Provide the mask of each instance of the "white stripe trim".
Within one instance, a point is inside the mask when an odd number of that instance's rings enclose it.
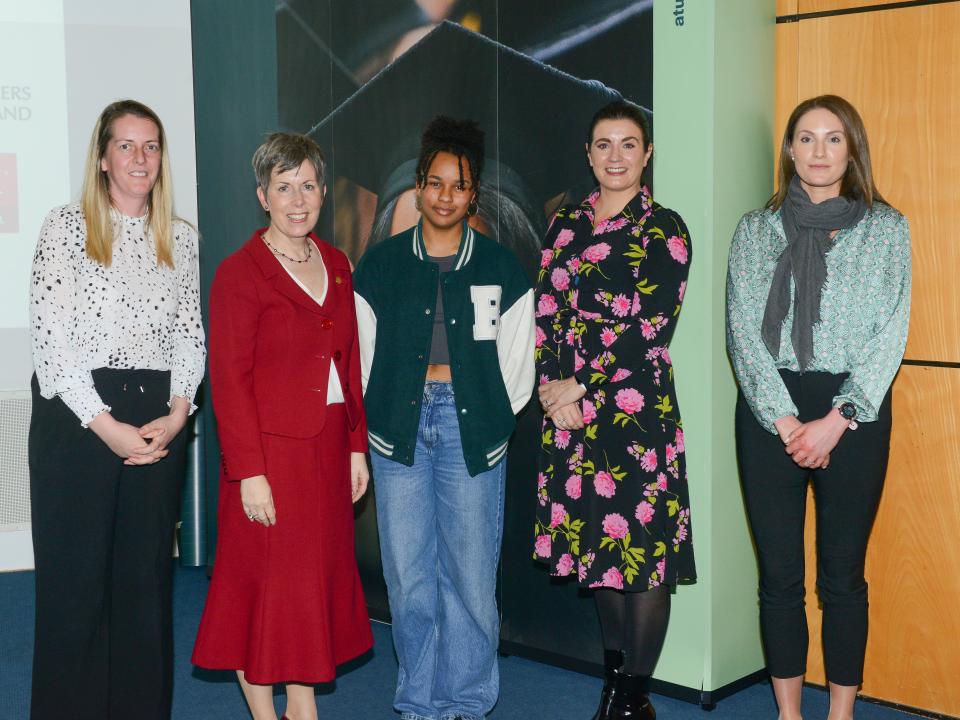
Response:
[[[499,454],[502,450],[506,448],[510,440],[508,440],[490,452],[487,453],[486,456],[488,459],[495,455]]]
[[[488,459],[488,466],[491,467],[495,466],[506,454],[507,450],[505,446],[504,449],[495,457]]]
[[[412,237],[413,248],[413,253],[418,259],[423,260],[423,257],[419,245],[419,227],[415,225]]]
[[[392,456],[393,452],[392,450],[389,450],[383,447],[372,437],[368,437],[371,446],[381,454],[387,456]]]
[[[465,240],[466,245],[462,252],[461,257],[454,270],[459,270],[469,261],[472,254],[474,239],[474,232],[472,228],[468,226],[467,232]]]
[[[371,441],[375,441],[380,445],[392,451],[395,447],[394,444],[388,442],[383,438],[368,430],[368,436]]]

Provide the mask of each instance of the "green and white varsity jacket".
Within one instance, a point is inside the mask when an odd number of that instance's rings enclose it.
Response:
[[[453,386],[466,465],[471,477],[492,468],[505,457],[517,413],[528,403],[535,381],[534,347],[535,343],[534,289],[511,251],[465,225],[464,232],[452,270],[443,276],[442,296]],[[428,260],[419,225],[367,249],[353,276],[361,355],[361,371],[371,451],[406,465],[413,464],[421,403],[430,350],[438,285],[441,280],[437,264]]]

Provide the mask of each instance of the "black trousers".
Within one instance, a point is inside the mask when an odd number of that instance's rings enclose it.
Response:
[[[826,676],[831,683],[850,686],[862,684],[868,622],[867,584],[864,578],[866,546],[879,502],[887,466],[891,421],[891,406],[889,391],[879,410],[878,420],[845,432],[832,454],[828,469],[812,471],[798,467],[785,452],[781,439],[761,428],[741,394],[738,398],[736,413],[736,445],[746,509],[757,552],[760,581],[760,623],[768,671],[773,677],[788,678],[806,674],[808,635],[804,605],[804,522],[807,485],[812,477],[816,506],[817,590],[823,607],[822,637]],[[845,376],[814,372],[780,372],[798,410],[802,422],[825,416]]]
[[[105,720],[125,718],[168,720],[172,697],[172,635],[171,582],[173,537],[184,470],[186,433],[182,431],[169,446],[169,456],[150,466],[127,466],[57,398],[45,401],[33,376],[33,407],[29,438],[33,540],[36,569],[36,616],[31,715],[32,720]],[[93,372],[95,386],[117,420],[139,426],[168,413],[170,373],[161,371],[100,369]]]

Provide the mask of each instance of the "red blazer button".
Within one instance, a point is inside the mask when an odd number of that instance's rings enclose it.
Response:
[[[327,330],[331,329],[333,325],[333,321],[329,318],[325,318],[321,320],[320,325],[322,329]]]
[[[333,354],[333,359],[336,361],[340,361],[342,355],[340,350],[336,350]]]

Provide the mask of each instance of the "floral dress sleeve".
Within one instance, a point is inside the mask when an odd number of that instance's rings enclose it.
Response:
[[[573,375],[573,348],[567,335],[569,322],[572,311],[569,302],[569,283],[557,283],[556,279],[562,275],[568,276],[567,264],[576,258],[569,247],[575,235],[568,222],[570,213],[575,211],[571,208],[564,207],[559,210],[553,220],[545,238],[536,290],[536,336],[535,357],[537,368],[538,384],[543,384],[551,380],[559,380]]]

